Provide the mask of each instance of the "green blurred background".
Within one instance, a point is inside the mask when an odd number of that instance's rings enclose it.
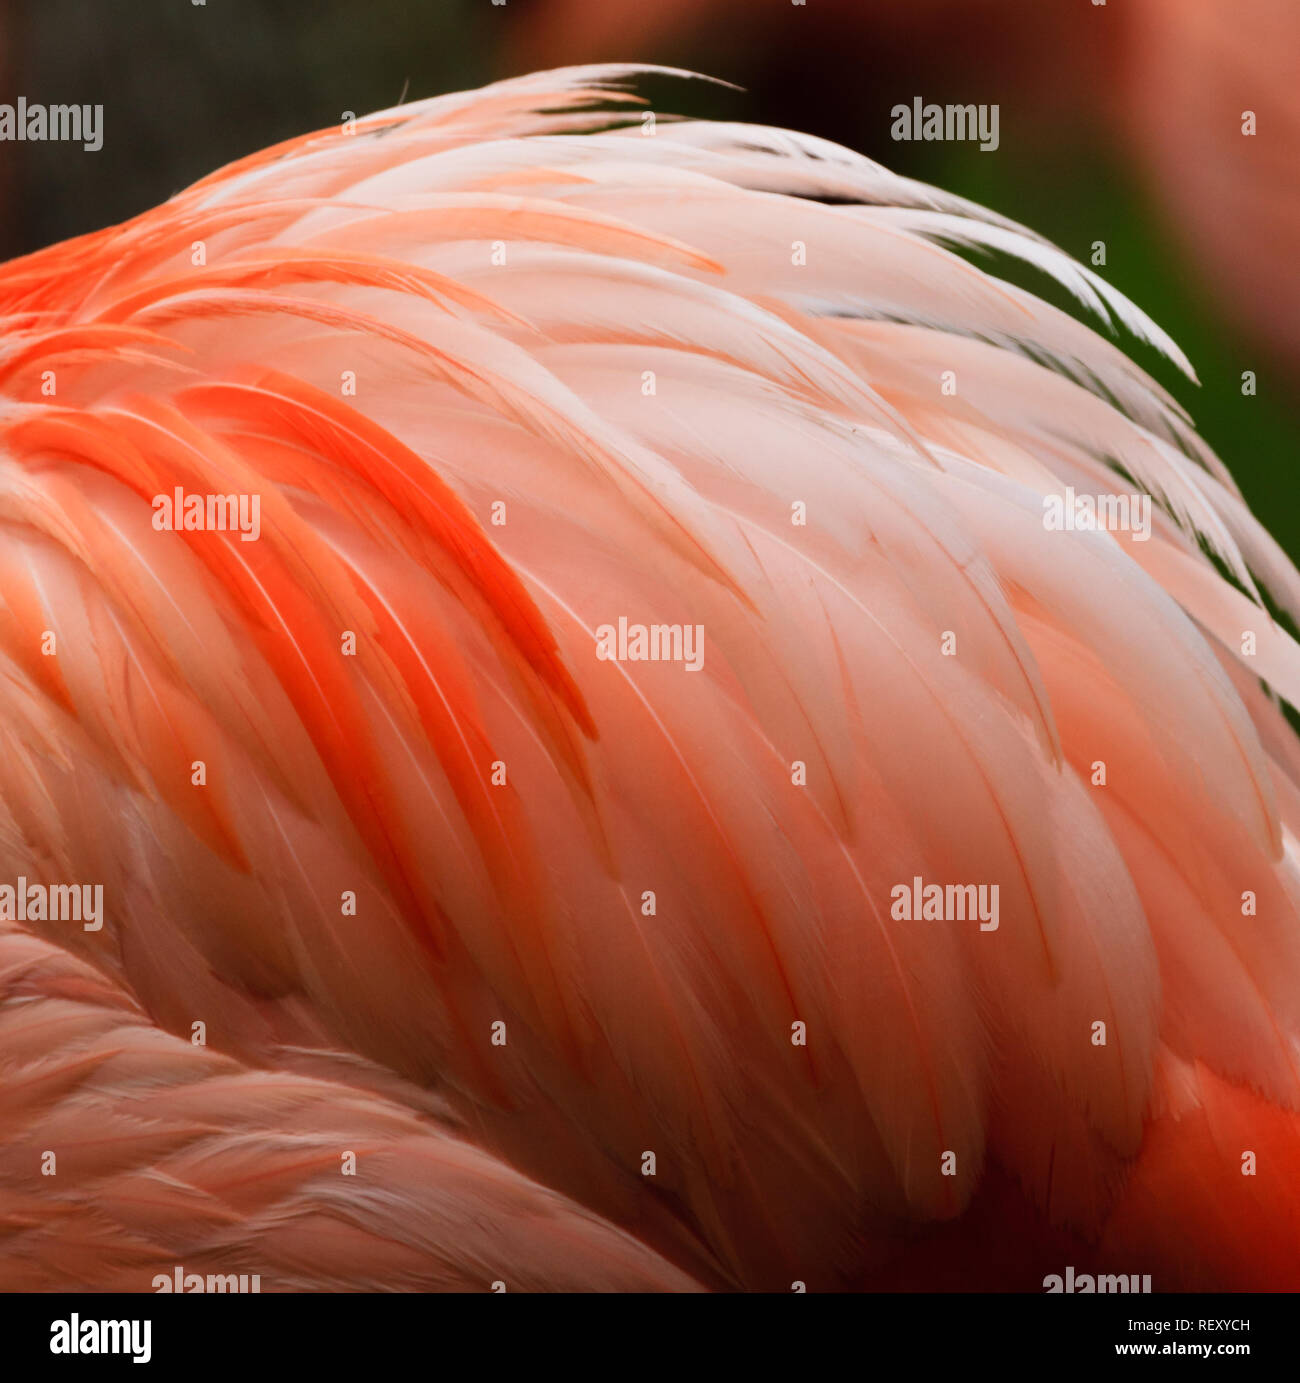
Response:
[[[544,66],[591,60],[654,61],[708,72],[742,85],[741,92],[673,85],[672,95],[684,112],[792,126],[839,141],[904,172],[964,194],[1026,223],[1087,263],[1094,241],[1106,242],[1104,274],[1178,339],[1200,374],[1198,389],[1132,342],[1125,345],[1185,404],[1274,534],[1300,561],[1300,512],[1292,473],[1300,408],[1300,278],[1294,264],[1300,233],[1300,97],[1300,0],[732,0],[322,0],[301,4],[215,0],[0,0],[0,101],[103,103],[105,143],[98,153],[58,144],[0,144],[0,253],[6,258],[134,215],[235,156],[342,117]],[[890,107],[918,96],[927,101],[998,103],[1001,147],[987,154],[971,144],[890,141]],[[1258,112],[1258,135],[1241,134],[1240,112]],[[1257,373],[1258,395],[1241,394],[1244,370]],[[1032,276],[1021,281],[1069,306]]]

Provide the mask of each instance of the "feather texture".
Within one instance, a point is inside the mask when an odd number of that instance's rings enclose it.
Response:
[[[1189,368],[1174,344],[1127,299],[1016,225],[811,138],[670,119],[642,137],[625,67],[552,72],[404,107],[251,156],[115,231],[56,246],[0,271],[0,792],[5,877],[103,883],[102,931],[35,919],[0,931],[0,1216],[3,1283],[145,1287],[156,1264],[256,1272],[277,1286],[784,1287],[876,1283],[896,1269],[938,1282],[958,1235],[1014,1195],[1025,1217],[1020,1285],[1035,1286],[1065,1233],[1099,1253],[1159,1252],[1179,1286],[1296,1282],[1295,1256],[1257,1198],[1246,1221],[1261,1258],[1172,1211],[1258,1140],[1290,1175],[1298,1165],[1300,757],[1266,693],[1300,702],[1300,651],[1262,601],[1300,610],[1300,581],[1178,406],[1112,343],[948,248],[988,247],[1038,265],[1095,312]],[[1065,490],[1154,500],[1150,533],[1053,531],[1043,514]],[[998,889],[997,926],[898,915],[914,879]],[[702,661],[600,658],[601,628],[620,622],[702,631]],[[258,497],[258,535],[154,522],[181,495]],[[335,1181],[340,1146],[360,1148],[366,1176]],[[63,1151],[57,1181],[38,1181],[37,1146]],[[211,1050],[180,1040],[204,1021]]]

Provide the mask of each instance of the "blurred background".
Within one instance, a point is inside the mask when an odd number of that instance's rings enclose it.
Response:
[[[1097,240],[1107,247],[1101,273],[1146,309],[1182,344],[1201,378],[1197,389],[1138,347],[1128,347],[1185,404],[1275,535],[1300,562],[1300,505],[1294,477],[1300,398],[1300,0],[688,0],[205,0],[0,0],[0,102],[103,104],[104,144],[97,153],[64,143],[0,143],[0,259],[121,220],[163,200],[212,168],[261,146],[368,111],[546,66],[600,60],[655,62],[711,73],[744,87],[737,92],[683,84],[651,87],[657,108],[795,127],[838,141],[903,172],[961,193],[1030,225],[1086,263]],[[1000,105],[1000,147],[985,153],[972,143],[892,142],[890,108],[920,96],[926,102]],[[1008,274],[1068,307],[1036,277]],[[1257,395],[1242,395],[1242,372],[1255,372]],[[1245,111],[1255,112],[1257,134],[1241,132]]]

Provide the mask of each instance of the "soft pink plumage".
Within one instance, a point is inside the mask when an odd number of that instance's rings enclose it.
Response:
[[[98,934],[47,922],[0,930],[0,1285],[139,1287],[173,1263],[262,1274],[264,1286],[746,1287],[1037,1284],[1067,1262],[1153,1274],[1159,1290],[1297,1282],[1300,760],[1292,733],[1259,679],[1300,700],[1300,650],[1256,601],[1256,578],[1294,615],[1300,580],[1174,402],[1109,341],[943,247],[987,247],[1024,258],[1184,366],[1176,345],[1104,282],[1017,226],[819,141],[775,130],[629,117],[623,68],[554,72],[406,107],[253,156],[123,227],[54,247],[0,271],[0,651],[0,830],[6,878],[103,882],[108,921]],[[1043,495],[1125,491],[1121,470],[1157,499],[1151,536],[1047,531]],[[914,877],[999,885],[1000,928],[892,918],[891,888]],[[177,488],[261,496],[261,535],[156,531],[150,501]],[[618,620],[704,627],[704,666],[597,659],[597,629]],[[993,1224],[999,1272],[971,1278]]]

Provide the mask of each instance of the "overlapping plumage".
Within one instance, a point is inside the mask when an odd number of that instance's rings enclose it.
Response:
[[[1274,698],[1300,689],[1297,646],[1260,601],[1300,610],[1300,580],[1178,406],[1115,343],[952,250],[978,245],[1029,260],[1127,332],[1187,362],[1136,306],[1025,230],[838,148],[782,131],[639,116],[628,68],[552,72],[400,108],[253,155],[124,226],[57,246],[0,270],[0,839],[6,875],[103,882],[108,920],[100,933],[47,922],[4,932],[0,1091],[19,1113],[0,1127],[3,1281],[149,1287],[149,1263],[197,1258],[280,1285],[461,1285],[818,1287],[950,1281],[995,1206],[1011,1246],[1003,1284],[1033,1289],[1065,1249],[1178,1288],[1295,1283],[1300,950],[1296,746]],[[896,918],[890,890],[917,877],[998,885],[999,927]],[[1155,496],[1150,534],[1049,530],[1043,500],[1064,490]],[[704,665],[598,658],[598,629],[618,621],[701,627]],[[182,493],[260,497],[260,535],[156,528],[154,498]],[[47,1183],[36,1160],[81,1129],[98,1144],[92,1167],[67,1154]],[[326,1183],[330,1158],[360,1144],[358,1178]],[[1250,1228],[1246,1248],[1224,1248],[1224,1219]],[[90,1235],[81,1278],[60,1263]],[[285,1158],[309,1109],[303,1164]],[[269,1200],[243,1187],[265,1161]],[[112,1224],[149,1241],[129,1253]]]

